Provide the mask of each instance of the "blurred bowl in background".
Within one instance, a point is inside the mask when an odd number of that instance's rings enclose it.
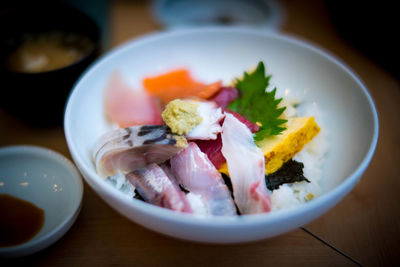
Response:
[[[97,57],[100,53],[101,34],[98,26],[90,17],[74,8],[59,3],[43,2],[36,3],[24,2],[24,5],[9,7],[0,13],[0,51],[2,85],[0,101],[1,107],[8,112],[20,118],[30,125],[40,127],[62,125],[63,113],[66,100],[73,85],[79,76]]]
[[[152,6],[152,13],[157,21],[169,29],[176,29],[180,28],[229,25],[234,26],[248,26],[268,30],[278,30],[282,24],[284,13],[278,1],[272,0],[221,0],[217,1],[209,0],[154,0]]]

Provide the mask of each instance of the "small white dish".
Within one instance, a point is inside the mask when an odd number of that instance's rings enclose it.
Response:
[[[44,210],[45,214],[44,224],[40,231],[30,240],[19,245],[4,247],[0,247],[0,257],[8,258],[24,256],[37,252],[49,246],[61,238],[70,228],[75,221],[80,211],[83,192],[83,184],[79,173],[74,165],[66,158],[57,152],[41,147],[40,146],[12,146],[0,148],[0,194],[6,194],[29,202]]]

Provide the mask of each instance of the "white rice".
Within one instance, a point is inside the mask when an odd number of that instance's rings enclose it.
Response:
[[[329,149],[329,146],[327,140],[327,132],[322,123],[322,115],[316,103],[311,104],[305,104],[294,109],[298,110],[293,112],[294,106],[289,104],[290,114],[296,114],[293,116],[287,116],[289,117],[302,116],[314,116],[315,119],[321,130],[318,135],[313,138],[309,143],[305,145],[301,151],[294,156],[293,160],[304,163],[303,175],[311,182],[309,183],[305,181],[282,185],[277,189],[272,191],[271,198],[272,210],[278,210],[290,208],[298,206],[321,195],[320,181],[322,176],[321,170],[324,159]],[[295,103],[294,101],[285,101],[284,104]]]
[[[135,188],[126,178],[125,174],[121,173],[116,173],[116,174],[107,178],[106,181],[107,182],[117,189],[124,193],[124,195],[128,197],[129,198],[133,198],[135,195]]]
[[[202,199],[201,195],[196,194],[191,192],[190,192],[186,194],[188,202],[192,209],[196,211],[196,213],[194,213],[195,216],[204,217],[208,216],[209,212],[207,211],[207,207],[203,204],[205,203]]]

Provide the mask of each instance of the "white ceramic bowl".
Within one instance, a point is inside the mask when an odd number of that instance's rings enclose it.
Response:
[[[29,255],[45,248],[52,244],[62,237],[70,228],[75,221],[80,211],[83,192],[83,184],[79,173],[75,166],[66,158],[57,152],[44,148],[33,146],[8,146],[0,149],[0,194],[6,194],[29,202],[44,210],[45,215],[44,224],[40,231],[30,240],[22,244],[8,247],[0,247],[0,257],[16,257]]]
[[[332,56],[315,46],[286,35],[242,28],[202,28],[152,34],[129,42],[107,54],[89,68],[77,83],[71,94],[66,108],[64,125],[66,138],[73,159],[88,183],[110,206],[133,221],[155,231],[174,237],[202,242],[225,243],[252,241],[282,234],[310,222],[330,209],[342,199],[355,185],[365,170],[371,159],[377,142],[378,132],[378,117],[372,100],[367,90],[360,80],[348,67]],[[140,87],[142,77],[184,66],[189,68],[197,78],[205,82],[210,82],[221,79],[225,82],[229,82],[257,64],[261,60],[265,62],[268,73],[273,75],[272,81],[279,89],[290,88],[294,93],[303,94],[306,101],[317,103],[322,109],[331,147],[323,171],[323,195],[296,209],[264,214],[242,216],[235,218],[222,218],[202,219],[153,206],[140,201],[129,199],[98,176],[91,159],[91,151],[94,141],[109,128],[103,109],[103,89],[111,72],[118,69],[133,86]]]

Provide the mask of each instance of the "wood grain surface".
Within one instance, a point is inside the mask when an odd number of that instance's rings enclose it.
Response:
[[[178,240],[152,232],[130,221],[112,209],[99,198],[85,182],[82,210],[76,222],[67,234],[52,246],[32,256],[0,262],[0,266],[26,265],[53,266],[107,266],[111,265],[150,266],[332,266],[398,266],[400,251],[400,179],[397,167],[400,162],[400,128],[398,123],[400,112],[400,90],[398,80],[381,66],[375,63],[343,39],[331,21],[328,11],[323,1],[279,1],[285,16],[281,30],[315,43],[339,58],[352,68],[364,82],[372,95],[378,110],[380,123],[380,134],[377,149],[371,163],[363,177],[349,195],[330,211],[310,224],[278,237],[252,243],[233,245],[209,245]],[[115,47],[130,39],[162,28],[153,18],[147,1],[119,1],[110,1],[110,46]],[[30,144],[42,146],[55,150],[70,158],[64,135],[62,126],[48,129],[34,128],[26,125],[21,121],[0,109],[0,146],[19,144]]]

